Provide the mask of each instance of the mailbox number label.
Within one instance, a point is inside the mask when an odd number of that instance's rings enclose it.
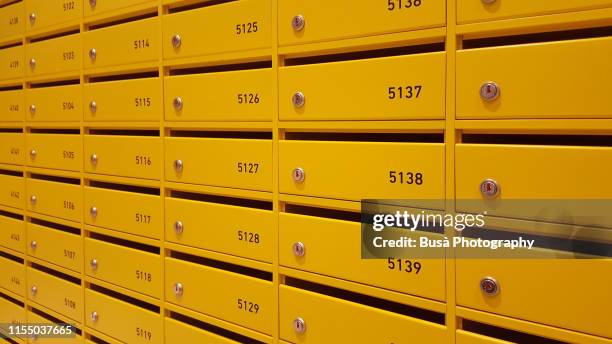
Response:
[[[18,112],[19,110],[19,105],[17,104],[11,104],[9,107],[9,111],[14,112]]]
[[[152,332],[138,327],[136,327],[136,336],[150,341],[152,338]]]
[[[388,11],[399,10],[405,8],[418,7],[422,4],[422,0],[388,0]]]
[[[19,61],[17,60],[13,60],[15,61],[10,61],[9,63],[9,67],[13,69],[17,69],[19,66]]]
[[[137,223],[141,223],[148,224],[151,222],[151,215],[147,215],[142,213],[136,213],[135,215],[135,219]]]
[[[407,99],[419,98],[422,89],[422,85],[410,85],[408,86],[394,86],[388,87],[388,98],[392,100]]]
[[[66,306],[72,309],[76,309],[76,303],[75,301],[68,298],[64,298],[64,302],[65,306]]]
[[[417,261],[413,261],[405,259],[400,259],[388,258],[388,263],[387,267],[389,270],[393,270],[402,272],[419,274],[421,267],[421,263]]]
[[[249,22],[240,24],[236,24],[236,33],[237,35],[241,35],[258,32],[258,22],[256,21],[252,21],[254,22]]]
[[[257,303],[243,299],[239,298],[238,300],[237,298],[237,305],[238,309],[243,310],[246,312],[253,313],[257,314],[260,308],[260,307]]]
[[[147,156],[137,156],[135,157],[136,165],[148,166],[152,165],[152,162],[151,157]]]
[[[75,8],[75,2],[73,1],[69,1],[71,2],[67,2],[63,3],[63,10],[65,11],[74,10]]]
[[[152,102],[150,97],[135,97],[134,100],[135,107],[151,107]]]
[[[258,104],[260,101],[259,94],[257,93],[241,93],[237,95],[237,100],[238,104]]]
[[[240,173],[254,174],[258,172],[259,164],[260,163],[254,163],[238,162],[237,165],[237,171]]]
[[[142,39],[134,40],[133,42],[133,46],[134,50],[145,49],[143,48],[148,48],[150,47],[150,43],[148,38],[146,39]]]
[[[150,282],[152,281],[152,275],[151,273],[139,270],[136,270],[136,279],[145,281]]]
[[[9,25],[15,25],[19,23],[19,18],[17,17],[11,17],[9,20]]]
[[[68,258],[69,259],[74,260],[76,256],[76,252],[71,250],[64,249],[64,257]]]
[[[423,173],[417,172],[389,171],[389,183],[394,184],[403,184],[412,185],[414,184],[419,185],[423,185]]]
[[[73,51],[63,52],[63,60],[65,61],[74,60],[75,58],[75,52]]]
[[[237,233],[238,235],[238,240],[241,241],[258,244],[260,241],[260,235],[257,233],[239,230]]]

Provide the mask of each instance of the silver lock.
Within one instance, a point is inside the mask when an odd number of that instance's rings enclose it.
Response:
[[[93,153],[90,158],[91,164],[95,166],[96,164],[97,166],[98,159],[97,154]]]
[[[304,243],[300,242],[295,242],[294,244],[293,242],[292,248],[294,255],[298,257],[303,257],[305,254],[305,247]]]
[[[32,240],[30,244],[30,246],[33,250],[37,248],[37,242],[34,240]]]
[[[176,282],[173,287],[175,295],[177,296],[181,296],[183,293],[183,287],[182,283],[178,282]]]
[[[92,270],[97,270],[98,266],[98,262],[97,259],[93,258],[90,262],[90,267],[91,265]]]
[[[494,198],[498,196],[500,192],[500,188],[498,184],[495,180],[491,179],[486,179],[480,183],[480,191],[482,195],[486,198]]]
[[[32,205],[36,204],[37,198],[35,195],[32,195],[30,198],[31,203]]]
[[[499,87],[495,82],[489,81],[484,83],[483,83],[480,88],[480,95],[483,100],[489,102],[493,101],[498,98],[500,92],[500,88]]]
[[[90,7],[93,9],[96,6],[97,2],[96,0],[89,0]]]
[[[173,106],[176,111],[180,111],[183,107],[183,101],[181,97],[175,97],[173,100]]]
[[[497,1],[495,0],[480,0],[483,2],[481,3],[487,4],[491,4]]]
[[[305,25],[305,19],[303,15],[297,15],[293,17],[291,22],[292,28],[296,31],[302,31]]]
[[[31,288],[31,292],[34,296],[36,294],[38,289],[37,290],[37,286],[33,285]]]
[[[31,106],[30,104],[29,110],[31,114],[31,115],[35,115],[36,111],[36,106],[37,105],[33,104]]]
[[[181,36],[179,34],[175,34],[172,36],[171,43],[172,41],[172,46],[176,49],[180,47],[182,42]]]
[[[293,320],[293,327],[295,332],[299,334],[303,334],[306,330],[306,325],[305,320],[300,317],[298,317]]]
[[[89,106],[90,112],[94,114],[96,113],[97,109],[97,103],[94,101],[90,101]]]
[[[486,295],[490,296],[494,296],[498,294],[499,292],[499,285],[497,281],[492,277],[487,276],[480,280],[480,288],[482,292]]]
[[[90,213],[91,217],[95,218],[96,216],[97,218],[98,211],[97,207],[93,206],[91,206],[90,209]]]
[[[91,48],[89,51],[89,56],[92,61],[96,59],[97,55],[97,52],[95,48]]]
[[[183,164],[182,160],[178,159],[174,161],[174,167],[175,171],[179,173],[183,171]]]
[[[176,234],[182,234],[184,229],[184,225],[183,225],[182,221],[178,220],[174,223],[174,229]]]
[[[292,177],[294,181],[298,183],[302,183],[305,179],[305,171],[300,167],[296,167],[292,172]]]
[[[37,153],[36,149],[31,149],[30,154],[32,160],[36,157]]]
[[[29,62],[30,68],[33,69],[36,67],[36,60],[33,58],[31,58]]]
[[[95,311],[93,311],[90,315],[90,317],[92,321],[93,322],[97,322],[97,321],[99,317],[98,313]]]
[[[299,91],[298,91],[294,93],[292,97],[292,102],[294,106],[299,108],[300,107],[304,106],[305,102],[305,97],[303,93]]]
[[[36,20],[36,14],[34,13],[30,13],[29,18],[31,25],[34,25]]]

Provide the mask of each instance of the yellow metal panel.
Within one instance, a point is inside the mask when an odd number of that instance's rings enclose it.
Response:
[[[74,337],[60,338],[54,338],[40,337],[33,339],[29,341],[30,343],[41,344],[56,344],[61,342],[63,344],[70,344],[83,343],[83,339],[81,335],[76,334]],[[30,324],[34,323],[38,323],[48,325],[54,324],[55,323],[35,313],[31,312],[27,312],[27,320]]]
[[[26,134],[26,143],[28,158],[28,165],[32,166],[50,168],[64,170],[80,171],[82,164],[82,140],[80,135],[76,134]]]
[[[123,8],[142,3],[149,2],[155,4],[159,1],[155,0],[123,0],[119,1],[107,0],[98,0],[93,2],[91,1],[87,1],[84,7],[84,13],[85,17],[107,12]]]
[[[445,300],[445,259],[402,259],[403,264],[410,264],[411,269],[403,268],[398,269],[397,264],[390,270],[387,259],[361,259],[361,227],[360,223],[292,214],[281,213],[279,219],[279,260],[281,265],[361,283],[409,294],[425,297],[430,299]],[[305,253],[303,257],[298,257],[293,254],[292,245],[300,241],[305,247]],[[416,267],[415,263],[419,264],[418,273]],[[339,242],[343,250],[339,250]]]
[[[162,226],[163,221],[162,216],[162,202],[160,196],[131,192],[89,187],[84,187],[85,223],[92,225],[109,228],[128,233],[156,239],[161,238]],[[95,207],[96,211],[92,213],[92,207]]]
[[[153,297],[160,298],[162,289],[163,278],[162,271],[162,261],[159,255],[113,244],[89,238],[85,238],[85,273],[91,276]],[[93,266],[91,262],[95,259],[97,264]]]
[[[14,133],[0,132],[0,163],[20,165],[24,165],[24,156],[25,142],[23,133]]]
[[[165,178],[170,181],[247,189],[253,190],[272,191],[272,140],[258,139],[193,138],[166,137],[165,154]],[[176,160],[182,160],[183,166],[181,170],[177,172],[176,165]]]
[[[37,303],[77,321],[81,319],[83,312],[83,292],[80,285],[38,270],[28,267],[27,270],[27,282],[29,299]],[[31,288],[35,287],[35,292]]]
[[[27,179],[27,189],[28,193],[27,200],[27,206],[30,211],[36,212],[69,220],[80,222],[82,217],[82,193],[80,185],[70,184],[44,180],[34,179]]]
[[[23,90],[11,90],[9,91],[4,91],[0,92],[0,122],[17,121],[22,121],[24,118],[24,94]]]
[[[165,203],[166,213],[165,240],[176,243],[258,260],[268,262],[272,262],[274,226],[274,220],[272,211],[214,203],[172,198],[166,198]],[[182,230],[179,234],[174,227],[178,220],[182,225]]]
[[[446,56],[444,52],[430,53],[328,63],[282,67],[279,72],[279,95],[280,119],[287,120],[350,120],[444,119],[445,113],[445,62]],[[301,92],[306,100],[302,106],[294,106],[293,99],[295,92]]]
[[[145,19],[85,32],[83,33],[84,51],[83,49],[84,68],[111,66],[122,64],[152,61],[157,61],[159,58],[160,28],[159,17]],[[95,49],[96,53],[95,58],[92,58],[91,49]]]
[[[258,49],[271,47],[272,24],[271,19],[271,0],[240,0],[177,13],[164,16],[162,21],[163,33],[163,55],[165,59],[184,57]],[[180,35],[181,43],[177,49],[173,45],[173,35]]]
[[[28,26],[27,24],[27,30],[38,30],[52,25],[80,19],[83,11],[82,6],[82,0],[25,0]]]
[[[445,327],[441,325],[414,318],[315,293],[281,285],[279,289],[279,309],[280,337],[293,343],[322,343],[331,342],[344,343],[348,342],[357,343],[441,343],[446,339],[447,331]],[[293,320],[300,316],[306,323],[306,330],[304,334],[297,334],[293,328]]]
[[[457,271],[457,304],[485,311],[610,338],[612,333],[607,316],[612,303],[609,293],[612,288],[612,274],[606,272],[612,271],[612,259],[559,259],[549,260],[527,259],[520,260],[500,259],[456,259]],[[492,277],[499,283],[499,293],[495,296],[484,295],[480,289],[480,280],[485,277]]]
[[[198,328],[169,318],[165,318],[165,343],[195,343],[218,344],[237,344],[238,342]]]
[[[159,166],[162,162],[161,138],[157,137],[148,137],[113,135],[86,135],[84,139],[85,161],[84,168],[86,172],[150,179],[160,179],[160,168]],[[93,163],[92,156],[94,153],[97,158],[97,162]]]
[[[27,114],[26,119],[29,121],[80,121],[82,116],[82,102],[81,85],[69,85],[65,86],[26,89],[26,110]]]
[[[86,121],[158,121],[162,118],[163,106],[161,78],[148,78],[84,84],[84,103],[86,106],[84,113],[84,117]]]
[[[165,109],[166,120],[173,121],[272,121],[273,105],[276,100],[272,91],[273,79],[273,70],[267,69],[246,70],[165,77],[164,81]],[[177,107],[174,103],[176,99],[182,100],[182,107]]]
[[[26,281],[25,279],[26,275],[25,270],[25,266],[23,263],[19,263],[0,256],[0,271],[2,271],[0,282],[0,287],[12,292],[18,295],[25,296]]]
[[[510,342],[493,338],[478,334],[469,332],[462,330],[457,330],[456,332],[455,343],[458,344],[509,344]]]
[[[20,78],[24,76],[24,47],[20,45],[8,48],[0,49],[0,80]]]
[[[278,2],[278,28],[279,44],[284,45],[333,40],[363,36],[420,29],[445,25],[446,19],[446,2],[442,0],[392,0],[375,2],[371,1],[361,1],[341,0],[332,2],[321,0],[310,1],[294,0],[284,0]],[[303,16],[304,24],[301,30],[294,29],[294,18],[297,14]]]
[[[402,143],[356,142],[304,141],[284,141],[279,142],[279,191],[283,193],[352,200],[370,199],[412,199],[416,200],[444,198],[444,145],[437,143]],[[302,168],[306,178],[301,183],[294,181],[293,176],[295,168]],[[396,172],[395,183],[390,173]],[[399,172],[404,173],[400,181]]]
[[[158,344],[163,343],[163,335],[162,330],[163,322],[160,315],[150,311],[91,290],[85,289],[86,308],[85,317],[87,326],[101,332],[127,343],[136,343],[146,340],[147,343]],[[95,311],[97,315],[97,320],[93,321],[91,315]]]
[[[25,181],[24,177],[8,175],[0,174],[0,204],[11,207],[15,208],[19,208],[23,209],[24,205],[25,189]]]
[[[575,40],[463,50],[457,52],[457,118],[588,118],[612,118],[612,101],[607,90],[608,77],[612,72],[612,66],[609,62],[612,57],[612,37]],[[495,82],[499,89],[499,95],[496,100],[488,101],[482,100],[479,92],[484,82]]]
[[[21,324],[25,323],[26,319],[26,313],[24,308],[0,296],[0,322],[3,323],[17,324]]]
[[[25,27],[25,17],[24,2],[20,2],[4,7],[0,8],[0,38],[5,38],[19,35],[24,33]]]
[[[80,69],[82,61],[81,56],[81,48],[82,44],[80,34],[74,34],[37,42],[26,45],[27,76],[33,76],[44,75],[52,73],[69,72],[74,72],[76,75]]]
[[[27,249],[29,255],[81,273],[83,266],[83,246],[81,236],[67,232],[45,227],[37,224],[27,223],[27,230],[28,240]]]
[[[550,3],[538,1],[492,1],[488,4],[483,1],[465,1],[457,0],[457,23],[477,22],[519,17],[534,16],[556,13],[592,9],[612,6],[612,1],[608,0],[571,0],[557,1]]]
[[[276,310],[273,303],[274,293],[272,282],[219,269],[170,258],[166,258],[165,273],[165,289],[166,301],[188,308],[267,334],[271,334],[273,326],[273,314]],[[183,284],[183,292],[179,295],[175,294],[175,286],[177,282]]]
[[[1,215],[0,216],[0,245],[18,252],[25,253],[25,226],[23,220],[13,218]]]

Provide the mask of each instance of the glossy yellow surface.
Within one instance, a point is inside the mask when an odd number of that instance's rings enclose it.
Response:
[[[179,182],[209,185],[263,191],[272,191],[272,140],[258,139],[193,138],[171,137],[165,139],[165,174],[166,180]],[[181,160],[183,164],[182,171],[176,171],[175,164],[176,160]]]
[[[274,219],[272,211],[252,208],[183,199],[165,198],[165,240],[180,244],[268,262],[272,262],[273,237]],[[176,233],[175,224],[178,220],[183,226],[182,232]]]
[[[22,34],[25,29],[25,18],[24,2],[19,2],[0,8],[0,37],[4,38],[11,37]]]
[[[40,121],[79,121],[82,117],[83,110],[82,103],[82,90],[81,85],[76,84],[74,85],[51,87],[33,88],[27,89],[25,93],[26,115],[26,119],[33,122]],[[34,111],[31,106],[35,107]]]
[[[25,7],[28,20],[27,21],[27,31],[39,30],[50,26],[56,24],[77,20],[81,18],[83,10],[82,6],[83,0],[27,0],[25,3]],[[31,14],[35,14],[35,20],[30,19]]]
[[[157,1],[145,0],[126,0],[116,1],[102,0],[98,0],[94,2],[88,1],[87,0],[84,6],[84,16],[86,17],[106,13],[110,11],[122,9],[134,5],[148,2],[152,4],[157,4]]]
[[[24,119],[24,92],[21,90],[11,90],[7,91],[0,91],[0,122],[21,121]]]
[[[8,133],[0,132],[0,163],[19,165],[23,165],[25,160],[25,146],[24,137],[23,133],[18,133],[10,132]]]
[[[80,235],[31,223],[26,223],[28,240],[27,247],[27,251],[30,256],[38,258],[59,266],[79,272],[83,270],[83,249],[81,237]]]
[[[60,342],[67,344],[72,344],[83,343],[83,336],[76,334],[75,336],[66,338],[51,338],[39,337],[35,339],[30,339],[30,343],[41,344],[56,344]],[[49,325],[53,324],[53,322],[35,313],[31,312],[27,312],[27,319],[28,323],[38,323],[42,324]]]
[[[77,134],[31,134],[26,134],[26,143],[27,165],[32,166],[63,170],[80,171],[82,167],[83,156],[82,155],[82,137]]]
[[[27,267],[27,286],[28,298],[32,301],[53,310],[74,320],[79,321],[83,314],[83,291],[81,285],[73,283],[62,278],[57,277],[33,268]],[[32,287],[36,287],[36,292],[32,292]]]
[[[100,82],[85,84],[83,88],[84,118],[87,121],[113,121],[117,122],[128,121],[160,121],[163,111],[162,86],[160,78],[143,78],[118,81]],[[93,111],[91,105],[93,101],[95,104],[95,111]]]
[[[26,179],[27,193],[27,207],[30,211],[65,219],[80,222],[82,218],[82,190],[81,185],[36,179]]]
[[[14,251],[24,253],[25,251],[25,241],[26,239],[25,232],[26,234],[25,227],[23,220],[10,217],[4,215],[0,215],[0,246],[10,249]]]
[[[40,41],[26,45],[24,62],[28,65],[24,67],[27,76],[35,76],[59,73],[70,73],[78,76],[82,63],[81,56],[82,38],[80,34],[72,34],[70,35]],[[35,59],[35,65],[31,64],[32,59]]]
[[[0,322],[5,323],[21,324],[25,323],[26,319],[26,313],[24,308],[0,296]]]
[[[25,264],[17,262],[4,257],[0,257],[0,270],[2,271],[2,275],[0,281],[0,288],[1,288],[21,296],[25,296],[26,286],[26,281]]]
[[[0,49],[0,80],[9,79],[14,79],[22,77],[25,69],[24,64],[24,46],[15,46],[2,49]]]
[[[226,344],[239,343],[239,342],[232,340],[181,322],[166,317],[165,322],[165,343],[196,343],[219,344]]]
[[[23,208],[25,204],[24,202],[25,196],[25,179],[19,176],[0,174],[0,204],[6,206],[16,208]]]

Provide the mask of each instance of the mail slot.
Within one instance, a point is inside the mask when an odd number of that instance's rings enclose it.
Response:
[[[27,246],[29,255],[37,258],[77,272],[81,272],[83,265],[83,248],[81,236],[72,232],[43,226],[38,224],[31,223],[27,223],[27,229],[28,241]]]
[[[28,19],[28,23],[27,27],[29,31],[40,30],[55,25],[71,21],[78,21],[82,16],[82,0],[25,0],[26,8],[26,12]]]
[[[34,268],[27,267],[27,291],[29,299],[36,303],[53,310],[74,320],[78,321],[82,318],[83,312],[83,293],[81,285],[53,275]]]
[[[160,166],[162,157],[161,146],[161,139],[157,137],[134,136],[112,135],[86,135],[84,139],[85,172],[151,179],[159,179],[160,175]]]
[[[273,214],[271,210],[252,208],[240,206],[166,197],[165,202],[165,240],[180,244],[272,263],[272,243],[274,223]]]
[[[25,184],[25,179],[20,176],[4,174],[0,174],[0,204],[5,206],[22,209],[24,208]]]
[[[511,342],[509,342],[490,337],[483,335],[462,330],[457,330],[456,332],[455,343],[458,344],[507,344]]]
[[[361,259],[361,226],[360,222],[354,222],[294,214],[281,213],[279,219],[279,259],[281,265],[310,272],[352,281],[399,292],[442,301],[445,300],[445,259]],[[338,242],[343,242],[342,259],[338,259]],[[293,248],[298,244],[303,249],[297,253]]]
[[[51,325],[55,322],[50,320],[46,317],[40,316],[39,314],[29,311],[27,314],[27,319],[28,323],[33,324],[40,324]],[[71,337],[62,338],[62,343],[69,344],[82,344],[83,340],[82,335],[76,334]],[[58,342],[58,338],[49,338],[40,337],[31,340],[33,343],[40,344],[54,344]]]
[[[166,59],[242,51],[266,48],[271,48],[272,43],[271,0],[239,0],[180,12],[163,16],[162,24],[163,32],[163,55]]]
[[[163,108],[162,99],[162,87],[161,78],[144,78],[142,79],[135,79],[84,84],[84,99],[85,107],[84,116],[86,121],[159,121],[162,117]]]
[[[273,315],[276,311],[273,300],[274,296],[273,286],[271,281],[261,279],[173,258],[165,258],[165,289],[166,301],[267,334],[271,334],[273,327]],[[211,284],[207,281],[216,281]]]
[[[19,89],[18,90],[0,91],[0,110],[0,122],[23,121],[24,117],[24,94],[23,90]]]
[[[84,48],[83,52],[84,68],[90,68],[142,62],[156,62],[159,58],[159,32],[160,20],[158,16],[152,18],[144,19],[88,31],[83,33]]]
[[[607,78],[612,72],[608,57],[612,54],[612,37],[571,40],[533,44],[513,45],[491,48],[461,50],[456,52],[457,64],[457,119],[480,119],[503,118],[513,119],[528,118],[612,118],[612,102],[606,88]],[[588,61],[588,63],[579,63],[575,61]]]
[[[26,120],[31,121],[80,121],[82,116],[82,102],[81,85],[72,85],[52,87],[31,88],[26,90]]]
[[[440,200],[444,198],[444,145],[439,143],[389,142],[349,142],[293,140],[281,140],[279,144],[279,188],[282,193],[334,198],[359,201],[363,199],[389,199]]]
[[[608,7],[612,5],[611,0],[568,0],[551,3],[549,4],[536,1],[531,2],[497,1],[461,1],[457,0],[457,22],[461,24],[464,23],[476,22],[523,17],[538,16],[550,14],[593,9],[598,8]]]
[[[153,297],[160,298],[162,289],[163,278],[162,271],[162,263],[160,255],[102,241],[89,238],[85,238],[85,271],[87,275],[91,276],[116,285]]]
[[[264,69],[231,71],[190,75],[169,76],[164,78],[165,108],[166,120],[175,121],[272,121],[273,104],[276,100],[272,92],[273,72],[269,68]],[[204,88],[208,92],[201,92]]]
[[[266,191],[272,191],[272,140],[257,139],[194,138],[180,137],[170,137],[166,139],[165,152],[165,175],[167,180],[177,182],[190,183]]]
[[[24,48],[21,44],[17,46],[0,49],[0,80],[12,79],[16,79],[24,77]]]
[[[343,343],[347,342],[358,343],[443,343],[447,338],[447,328],[442,325],[411,317],[325,295],[315,293],[280,284],[279,291],[279,309],[280,337],[292,343],[315,343],[334,342]],[[371,329],[385,329],[375,332]]]
[[[456,296],[458,305],[488,312],[590,334],[608,338],[612,337],[612,331],[607,320],[607,315],[612,303],[609,292],[612,288],[612,275],[604,272],[612,270],[612,259],[563,259],[564,253],[560,251],[550,252],[560,258],[547,260],[543,259],[456,259]],[[498,292],[496,294],[483,292],[481,285],[484,278],[494,281]]]
[[[0,37],[5,38],[14,37],[23,34],[25,29],[24,2],[19,2],[0,8]]]
[[[20,165],[24,165],[24,156],[25,142],[23,133],[17,132],[0,132],[0,163],[9,164]]]
[[[442,52],[429,53],[358,60],[281,67],[279,71],[279,104],[280,118],[287,120],[388,120],[411,119],[444,119],[445,113],[446,54]]]
[[[25,253],[25,249],[24,244],[26,239],[25,236],[25,228],[23,220],[18,217],[14,218],[14,217],[5,216],[9,213],[4,214],[6,215],[0,215],[0,246],[16,251],[16,252]]]
[[[170,318],[165,318],[165,343],[196,343],[219,344],[238,344],[239,342],[221,336],[216,334],[178,321]]]
[[[85,218],[85,223],[96,226],[108,228],[136,235],[157,239],[161,238],[162,227],[163,223],[162,215],[162,200],[160,196],[154,195],[85,186],[84,188]]]
[[[163,322],[162,318],[159,314],[126,302],[86,288],[85,293],[86,306],[85,311],[85,322],[88,327],[101,332],[118,339],[126,343],[132,343],[139,342],[146,338],[147,343],[160,344],[164,342],[162,330]]]
[[[0,283],[0,287],[11,292],[21,296],[25,296],[26,285],[25,276],[25,265],[10,259],[0,256],[0,269],[2,272]]]
[[[80,222],[82,217],[82,193],[80,184],[73,184],[37,179],[27,179],[27,189],[28,193],[27,200],[27,208],[31,211],[61,218],[74,221]]]
[[[278,2],[278,32],[280,45],[286,45],[325,41],[361,37],[396,32],[401,32],[427,28],[444,26],[446,21],[446,2],[442,0],[427,1],[413,0],[390,0],[386,2],[353,1],[347,0],[334,1],[333,6],[324,0],[311,1],[290,0]]]
[[[69,35],[37,42],[26,45],[26,61],[28,65],[25,69],[27,70],[27,76],[35,76],[60,73],[69,73],[76,76],[81,67],[82,62],[80,53],[82,44],[80,33]]]
[[[131,6],[143,3],[152,3],[152,5],[157,5],[158,1],[154,0],[125,0],[119,1],[97,0],[92,1],[88,1],[84,6],[84,13],[85,17],[92,16],[104,13],[111,11],[123,9],[127,8]]]
[[[82,140],[80,135],[76,134],[33,134],[31,133],[26,135],[27,159],[28,165],[38,167],[50,168],[63,170],[80,171],[82,164]]]

